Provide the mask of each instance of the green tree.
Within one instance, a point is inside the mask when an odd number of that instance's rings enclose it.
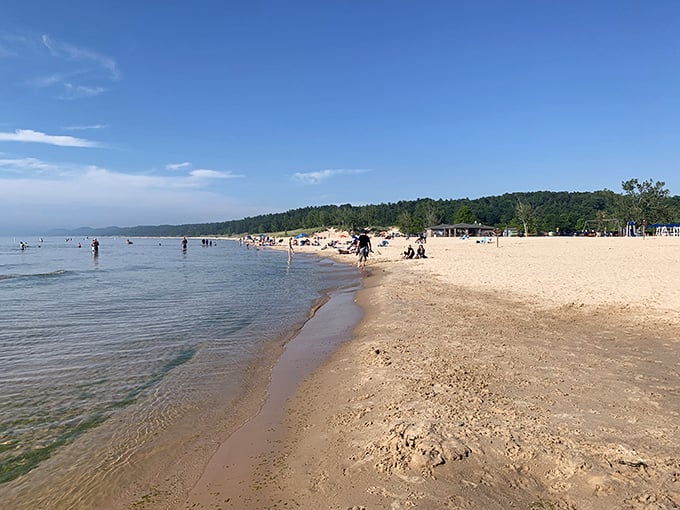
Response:
[[[422,231],[429,227],[439,224],[441,221],[442,214],[434,200],[428,199],[419,199],[416,204],[413,215],[416,224],[413,231]]]
[[[463,205],[457,209],[454,218],[454,223],[463,223],[472,224],[478,221],[471,208],[469,205]]]
[[[525,202],[521,202],[518,198],[515,208],[515,213],[518,220],[522,223],[524,230],[524,235],[529,235],[531,227],[535,221],[535,212],[533,208],[530,203]]]
[[[401,233],[406,234],[412,233],[412,229],[413,217],[408,211],[403,211],[405,212],[400,213],[396,223]]]
[[[425,213],[425,223],[427,227],[431,227],[440,224],[442,216],[441,214],[434,205],[430,205],[432,206],[427,207]]]
[[[353,207],[349,204],[339,206],[341,207],[338,210],[338,224],[341,229],[350,232],[356,231],[358,222],[357,221],[357,216]]]
[[[624,221],[632,220],[638,225],[645,221],[648,223],[665,222],[670,221],[672,215],[670,206],[669,195],[669,190],[665,188],[665,182],[661,181],[653,183],[652,179],[640,182],[636,178],[621,182],[624,193],[621,202],[621,211]]]

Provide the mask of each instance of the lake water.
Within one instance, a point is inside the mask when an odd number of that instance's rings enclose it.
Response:
[[[162,429],[185,416],[189,409],[202,411],[205,419],[210,419],[210,407],[234,405],[250,369],[267,344],[281,339],[305,321],[311,306],[332,289],[356,289],[359,277],[354,269],[325,259],[296,255],[291,264],[285,251],[247,249],[232,241],[213,240],[213,246],[203,246],[200,240],[192,240],[184,253],[178,239],[133,239],[133,245],[120,238],[102,238],[98,256],[91,254],[88,239],[24,239],[30,245],[21,251],[18,239],[0,239],[0,470],[0,508],[39,507],[70,507],[69,501],[84,501],[88,492],[100,490],[95,472],[113,472]]]

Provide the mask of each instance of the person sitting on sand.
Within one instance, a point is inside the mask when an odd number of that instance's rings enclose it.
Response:
[[[405,259],[413,259],[415,255],[415,252],[412,246],[412,245],[409,244],[407,250],[404,252],[403,257]]]
[[[416,255],[416,257],[414,258],[421,259],[427,258],[425,254],[425,249],[423,245],[421,243],[418,247]]]

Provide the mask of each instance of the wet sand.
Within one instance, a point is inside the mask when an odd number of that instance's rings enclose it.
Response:
[[[285,434],[282,425],[288,403],[305,377],[318,367],[343,342],[351,337],[351,331],[361,317],[361,310],[354,302],[355,288],[336,290],[332,295],[329,302],[317,310],[315,314],[287,344],[281,356],[272,370],[265,401],[258,413],[244,424],[224,442],[210,460],[201,477],[192,488],[188,500],[191,508],[219,508],[226,507],[241,508],[262,508],[266,503],[259,497],[259,489],[270,465],[282,462],[279,453]]]
[[[322,367],[304,380],[285,415],[285,437],[279,449],[262,459],[257,472],[247,481],[249,497],[236,505],[223,502],[219,508],[446,508],[663,509],[680,507],[680,298],[680,238],[603,239],[501,239],[500,247],[452,239],[434,239],[427,242],[428,260],[400,260],[405,244],[401,239],[372,256],[359,301],[366,312],[351,341],[342,345]]]

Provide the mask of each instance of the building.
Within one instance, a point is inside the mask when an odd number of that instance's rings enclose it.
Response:
[[[443,224],[427,228],[428,237],[459,237],[465,235],[472,237],[493,236],[495,228],[477,223],[473,224],[460,223],[458,224]]]

